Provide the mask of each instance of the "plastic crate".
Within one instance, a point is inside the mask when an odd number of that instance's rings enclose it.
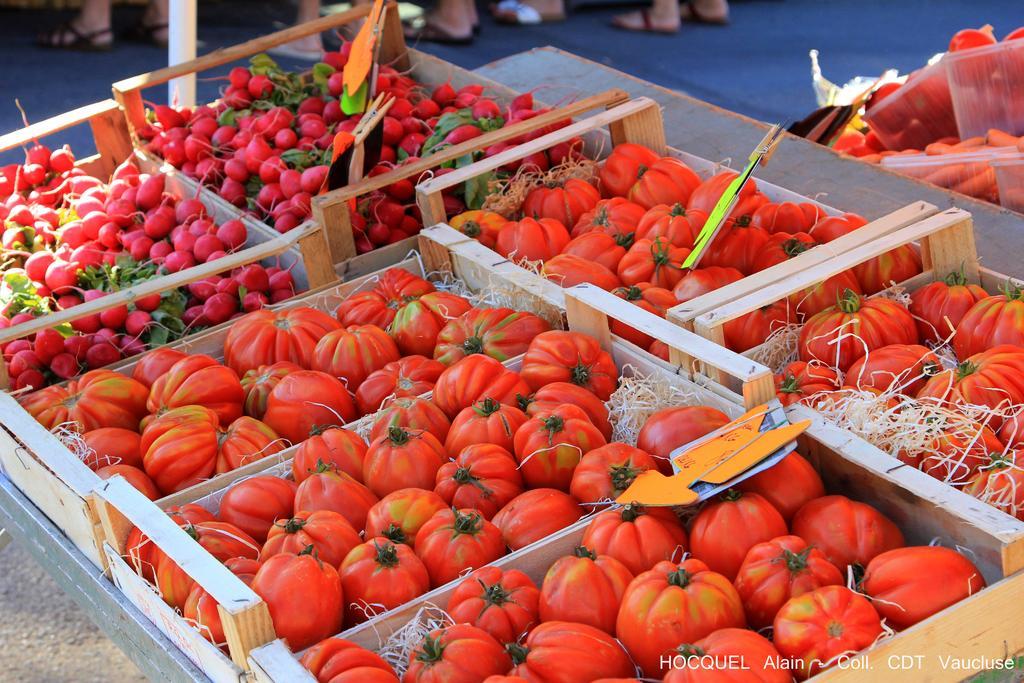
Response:
[[[1015,40],[949,54],[942,60],[946,65],[949,87],[961,139],[984,135],[990,129],[997,129],[1015,135],[1024,134],[1024,41]]]
[[[886,147],[891,150],[922,149],[928,144],[945,137],[956,137],[957,127],[950,90],[945,71],[943,60],[916,72],[897,90],[870,108],[863,118]]]
[[[994,203],[998,202],[999,197],[995,172],[991,165],[994,161],[1018,154],[1015,148],[1009,147],[975,152],[969,152],[935,155],[899,155],[887,157],[882,160],[881,165],[890,170],[945,188]]]
[[[1024,213],[1024,154],[1019,154],[1014,157],[1010,157],[991,162],[995,173],[998,187],[1000,203],[1003,207],[1019,212]]]

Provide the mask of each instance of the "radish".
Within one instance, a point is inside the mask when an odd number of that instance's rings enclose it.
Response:
[[[401,123],[404,131],[406,134],[422,132],[427,128],[423,121],[411,115],[401,119]]]
[[[119,305],[99,313],[101,323],[108,328],[117,329],[121,329],[125,323],[129,313],[127,305]]]
[[[201,181],[205,184],[211,181],[219,180],[223,175],[223,169],[224,161],[208,155],[196,163],[196,172]]]
[[[298,137],[294,131],[288,128],[280,130],[274,135],[274,147],[281,150],[285,150],[294,148],[298,141]]]
[[[380,152],[379,163],[395,164],[397,160],[397,154],[394,147],[389,145],[383,145]]]
[[[270,289],[270,284],[269,277],[265,269],[260,264],[250,264],[240,269],[238,273],[233,276],[235,281],[241,286],[250,291],[266,291]]]
[[[183,251],[174,251],[168,254],[164,262],[164,267],[171,273],[177,272],[194,266],[196,263],[195,259],[191,253]]]
[[[452,107],[451,111],[457,111],[463,109],[472,107],[479,100],[479,96],[471,93],[463,93],[458,95],[452,103],[451,107]],[[441,113],[449,113],[449,108],[446,107]]]
[[[121,352],[123,356],[127,357],[137,355],[146,351],[146,346],[141,340],[125,335],[119,335],[114,342]]]
[[[399,229],[404,215],[404,208],[399,203],[385,199],[381,199],[374,207],[371,211],[371,215],[384,224],[390,229]],[[371,236],[371,240],[375,241]]]
[[[271,156],[260,166],[259,173],[260,180],[265,184],[278,183],[282,171],[287,169],[285,162],[278,156]]]
[[[216,118],[209,116],[199,117],[192,125],[191,128],[193,135],[198,135],[205,139],[209,140],[219,127]]]
[[[431,95],[431,99],[438,105],[442,107],[452,102],[456,97],[456,92],[449,82],[436,86]]]
[[[137,210],[133,203],[122,198],[118,198],[108,202],[106,206],[106,212],[109,220],[121,227],[129,227],[134,221],[134,216]]]
[[[419,154],[422,145],[425,140],[425,136],[419,133],[409,133],[401,139],[400,147],[410,156],[414,156]]]
[[[242,303],[242,309],[246,312],[250,312],[261,309],[268,304],[269,300],[267,296],[262,292],[254,291],[250,291],[244,296]]]
[[[249,70],[240,66],[231,69],[228,76],[232,88],[246,88],[251,76]]]
[[[348,53],[336,52],[326,52],[323,58],[323,62],[327,64],[336,70],[340,70],[343,69],[347,61],[347,57]],[[342,49],[344,49],[344,43]]]
[[[172,243],[175,251],[189,253],[195,248],[196,236],[187,231],[181,231],[174,236]]]
[[[366,232],[368,239],[375,245],[380,246],[388,243],[391,232],[390,228],[385,223],[375,223],[370,225]]]
[[[236,297],[226,293],[217,293],[205,301],[202,307],[202,315],[210,324],[215,325],[225,322],[238,310],[238,300]]]
[[[258,205],[266,211],[268,211],[281,202],[285,200],[284,194],[281,190],[280,185],[276,183],[272,183],[263,186],[257,194],[256,201]]]
[[[216,235],[225,248],[232,251],[244,246],[247,238],[247,230],[245,224],[239,219],[232,219],[223,223],[217,228]]]
[[[434,116],[439,115],[441,108],[436,102],[431,99],[423,99],[413,107],[413,115],[422,120],[428,119]]]
[[[247,89],[252,98],[257,99],[263,99],[269,96],[274,89],[274,85],[266,75],[254,75],[249,80],[247,84]]]
[[[286,169],[281,172],[278,182],[286,198],[290,198],[302,190],[302,186],[301,181],[302,175],[298,170],[292,169]]]
[[[211,143],[218,148],[222,148],[230,146],[235,137],[237,130],[234,126],[225,125],[217,128],[210,136]]]
[[[336,124],[344,119],[344,114],[341,109],[340,104],[338,100],[330,100],[324,107],[322,115],[324,121],[328,126]]]
[[[412,104],[404,97],[396,97],[396,99],[389,110],[389,116],[393,117],[396,119],[400,120],[408,116],[411,116],[413,108]]]
[[[274,219],[273,226],[276,231],[283,234],[297,227],[301,224],[302,220],[299,216],[292,212],[287,212]]]
[[[86,353],[85,359],[87,366],[91,369],[99,368],[110,364],[116,362],[121,359],[121,353],[113,343],[107,340],[104,340],[91,346]]]
[[[458,144],[483,135],[483,131],[475,125],[469,124],[465,124],[457,127],[450,132],[444,139],[445,143],[453,145]]]
[[[312,194],[318,194],[325,181],[329,168],[325,165],[313,166],[302,172],[301,179],[301,187],[302,191]]]
[[[233,278],[225,278],[216,283],[216,287],[217,293],[226,293],[233,297],[236,297],[239,289],[239,283]]]
[[[188,232],[197,237],[208,234],[212,234],[216,232],[216,226],[213,221],[208,218],[203,218],[193,221],[188,227]]]
[[[315,138],[319,138],[328,132],[326,124],[322,118],[309,118],[299,124],[299,135]]]
[[[24,349],[14,354],[9,363],[9,370],[12,375],[16,376],[28,370],[41,370],[44,364],[33,350]]]
[[[285,289],[294,292],[294,282],[290,270],[279,270],[269,275],[269,289],[274,290],[281,290]]]
[[[138,337],[143,334],[152,322],[152,318],[150,314],[143,310],[136,310],[129,313],[126,318],[124,324],[124,328],[127,333],[133,337]]]
[[[12,384],[12,388],[16,390],[23,389],[35,389],[42,388],[46,383],[45,378],[41,371],[34,369],[30,369],[17,376]]]
[[[293,296],[293,292],[290,290],[272,290],[270,296],[270,303],[275,304],[280,302],[285,301]]]
[[[225,246],[215,234],[204,234],[196,239],[193,251],[196,260],[201,263],[209,261],[212,254],[216,252],[223,252]]]
[[[184,144],[184,148],[186,157],[189,161],[196,162],[208,156],[212,155],[212,144],[207,137],[196,133],[194,133],[186,138]]]
[[[112,223],[107,223],[99,229],[98,241],[109,249],[118,249],[121,245],[120,239],[121,231],[119,227]]]
[[[222,279],[218,276],[213,276],[188,284],[188,290],[191,295],[201,302],[204,301],[217,292],[216,287],[217,283]]]
[[[61,260],[54,259],[47,267],[44,274],[44,281],[51,291],[57,294],[65,293],[71,290],[77,283],[77,276],[78,268],[76,264]]]
[[[46,168],[39,164],[27,164],[23,166],[22,175],[29,186],[33,186],[38,185],[45,181],[46,173]]]
[[[175,208],[175,217],[178,223],[186,223],[189,219],[203,217],[206,215],[206,207],[200,200],[193,198],[188,198],[180,201]]]
[[[152,239],[144,235],[141,237],[137,238],[130,243],[129,252],[132,258],[136,261],[143,261],[147,259],[154,243]]]
[[[329,75],[327,82],[327,87],[329,94],[333,97],[340,98],[343,92],[343,72],[337,71]]]
[[[32,350],[32,343],[26,339],[20,339],[9,342],[4,349],[4,358],[9,361],[13,356],[13,355],[22,350]],[[20,324],[12,319],[11,324]],[[31,320],[33,316],[29,316],[28,319]]]
[[[137,298],[134,303],[137,310],[146,311],[155,311],[160,305],[162,297],[160,293],[156,293]]]
[[[246,206],[247,200],[246,188],[243,184],[230,178],[225,178],[219,190],[219,195],[234,206],[241,208]]]
[[[183,323],[188,327],[195,325],[203,325],[207,324],[203,313],[204,309],[203,305],[190,306],[185,310],[182,316]]]
[[[65,146],[51,152],[48,162],[51,170],[57,173],[64,173],[69,171],[74,167],[75,161],[74,155],[66,144]]]
[[[69,353],[79,360],[83,360],[86,352],[91,344],[91,336],[74,335],[64,339],[64,345],[65,351]]]
[[[84,236],[88,239],[93,240],[98,237],[100,228],[109,221],[108,215],[104,212],[100,211],[93,211],[85,215],[81,220],[82,229]],[[18,222],[15,218],[11,220]]]
[[[80,296],[76,294],[64,294],[57,296],[55,304],[56,303],[58,310],[65,310],[81,304],[82,300]]]
[[[102,326],[99,316],[99,314],[92,314],[76,319],[71,322],[71,327],[75,330],[81,333],[96,333]]]
[[[185,120],[180,112],[169,106],[165,105],[156,105],[153,110],[158,122],[164,130],[181,127],[185,125]]]
[[[485,98],[480,98],[472,105],[472,117],[477,120],[482,119],[496,119],[501,117],[501,111],[497,103],[493,100]]]
[[[310,113],[322,115],[325,105],[323,98],[316,96],[305,98],[295,111],[299,115]]]
[[[44,282],[46,272],[50,264],[54,262],[55,258],[52,252],[46,251],[39,251],[30,255],[25,261],[24,265],[25,271],[28,277],[35,282]]]
[[[260,136],[254,136],[245,147],[245,162],[247,170],[252,174],[256,174],[260,171],[260,166],[272,155],[272,150],[266,140]]]
[[[146,217],[143,223],[143,229],[148,237],[154,240],[160,239],[168,235],[175,226],[174,221],[173,214],[157,211]]]
[[[53,357],[49,363],[50,370],[58,377],[62,379],[70,379],[78,374],[79,370],[79,366],[78,362],[73,354],[65,352],[61,352]]]
[[[515,112],[523,110],[532,110],[534,107],[534,102],[532,92],[526,92],[515,97],[511,102],[509,108],[511,112]]]

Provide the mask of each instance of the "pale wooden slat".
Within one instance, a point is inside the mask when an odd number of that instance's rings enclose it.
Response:
[[[94,118],[119,111],[117,102],[109,99],[80,107],[0,136],[0,151],[5,151],[34,141],[86,122]]]

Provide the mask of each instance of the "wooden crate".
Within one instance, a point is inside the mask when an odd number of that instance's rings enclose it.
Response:
[[[411,237],[357,256],[352,228],[350,201],[405,179],[416,181],[424,174],[452,161],[565,119],[570,119],[590,111],[625,101],[629,96],[622,90],[612,89],[559,107],[551,112],[492,131],[473,139],[444,149],[427,158],[397,167],[391,171],[315,197],[312,203],[312,217],[327,230],[328,250],[322,252],[343,280],[359,277],[402,260],[408,252],[416,248],[416,237]],[[113,84],[114,97],[122,104],[134,144],[142,147],[136,131],[146,123],[143,91],[181,76],[212,70],[294,40],[361,21],[369,13],[370,5],[366,4],[236,45],[220,49],[191,61],[126,79]],[[520,93],[441,59],[406,46],[396,6],[392,3],[386,16],[381,46],[380,61],[408,74],[422,84],[450,83],[456,89],[471,83],[481,84],[500,101],[507,102]],[[227,204],[213,192],[205,190],[216,201]],[[156,163],[157,158],[144,152]]]
[[[975,248],[971,215],[963,210],[952,208],[874,240],[806,270],[791,273],[788,278],[751,289],[747,294],[699,316],[693,322],[695,332],[722,344],[722,325],[728,321],[794,293],[902,245],[916,243],[920,245],[924,272],[897,285],[909,291],[961,269],[969,281],[993,293],[1010,278],[980,266]],[[1007,576],[1024,569],[1024,522],[903,463],[862,439],[828,421],[808,406],[796,405],[789,409],[792,415],[813,420],[808,434],[818,443],[832,450],[841,451],[850,460],[897,478],[915,478],[920,491],[935,505],[954,512],[960,522],[966,546],[974,548],[983,563],[994,567]],[[748,357],[757,356],[756,348],[744,353]],[[990,542],[977,545],[978,537]]]
[[[8,476],[76,545],[97,567],[106,568],[106,558],[102,549],[103,536],[92,495],[104,482],[53,435],[31,417],[10,394],[0,391],[0,413],[4,416],[0,437],[0,465]],[[270,307],[277,310],[308,306],[331,312],[351,293],[367,286],[373,278],[373,274],[357,279],[320,288]],[[192,354],[206,354],[223,359],[223,342],[231,325],[231,321],[167,345]],[[265,468],[273,462],[290,457],[295,447],[286,450],[217,477],[220,486]],[[137,355],[106,368],[129,376],[140,359]],[[396,266],[423,276],[422,264],[418,258],[407,258]],[[160,500],[165,506],[208,485],[204,483]],[[290,240],[294,235],[282,235],[277,239]],[[186,277],[186,271],[170,277]],[[232,254],[216,263],[230,259]],[[97,302],[87,302],[82,308]]]
[[[955,670],[943,667],[940,656],[1003,658],[1024,649],[1024,633],[1019,630],[1019,616],[1015,603],[1024,593],[1024,572],[1004,579],[998,567],[986,566],[973,557],[992,586],[855,656],[846,668],[832,668],[812,679],[816,681],[864,681],[864,670],[872,670],[871,680],[892,681],[912,680],[957,681],[979,669]],[[881,471],[869,468],[807,435],[799,440],[798,450],[810,459],[826,483],[826,489],[872,504],[896,521],[912,544],[927,544],[937,537],[947,544],[956,544],[972,555],[979,548],[956,527],[964,523],[927,496],[927,485],[919,490],[913,487],[923,483],[909,479],[894,480]],[[372,650],[410,621],[426,604],[444,610],[458,582],[452,582],[340,635]],[[579,544],[589,521],[585,519],[561,532],[495,561],[496,566],[518,569],[528,574],[539,586],[551,564]],[[583,320],[603,338],[610,338],[606,317],[626,320],[639,326],[629,304],[585,284],[565,291],[570,319]],[[314,681],[283,642],[277,641],[251,651],[250,663],[257,682]],[[633,372],[662,375],[667,383],[685,387],[687,380],[666,372],[661,364],[634,347],[628,351]],[[654,317],[641,312],[651,327],[643,327],[646,332],[673,335],[672,330],[662,330]],[[744,412],[735,393],[731,404],[715,404],[735,416]],[[612,348],[624,353],[628,344],[612,337]]]

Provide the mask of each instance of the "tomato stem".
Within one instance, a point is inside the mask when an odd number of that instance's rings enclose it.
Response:
[[[689,571],[681,567],[667,574],[667,581],[669,585],[685,588],[689,585],[692,575]]]
[[[484,350],[484,344],[482,339],[477,336],[471,336],[466,338],[462,345],[463,352],[467,355],[481,354]]]
[[[861,306],[861,296],[847,287],[839,297],[837,302],[837,306],[840,311],[847,314],[852,314],[858,312]]]
[[[388,428],[388,438],[392,445],[396,447],[406,445],[410,440],[410,433],[400,426],[393,425]]]
[[[307,524],[307,520],[297,517],[289,518],[283,525],[281,525],[285,533],[292,534],[297,533]]]
[[[482,231],[478,222],[470,220],[463,223],[460,227],[462,233],[472,238],[478,237]]]
[[[633,467],[628,462],[620,465],[614,465],[609,468],[609,476],[615,492],[620,493],[628,489],[638,475],[642,473],[646,469]]]
[[[591,372],[589,367],[580,362],[570,370],[570,381],[574,384],[585,387],[590,382]]]
[[[510,657],[514,666],[517,666],[524,663],[529,653],[529,649],[524,644],[516,643],[509,643],[505,645],[506,650]]]
[[[376,552],[376,561],[381,567],[390,568],[397,566],[399,564],[399,560],[396,546],[392,543],[380,544],[375,541],[374,545]]]
[[[396,523],[393,522],[380,532],[380,536],[386,538],[394,543],[406,543],[407,539],[404,530]]]
[[[481,515],[472,511],[464,513],[458,510],[453,508],[454,517],[452,528],[456,535],[476,535],[480,533],[484,521]]]
[[[489,605],[500,606],[512,601],[510,597],[511,593],[504,588],[500,583],[496,583],[489,585],[481,583],[484,588],[482,599]]]
[[[429,664],[435,663],[441,661],[445,647],[441,642],[441,635],[433,637],[429,636],[425,638],[420,647],[415,654],[417,661],[423,662]]]
[[[578,558],[585,558],[593,560],[597,560],[597,553],[583,545],[579,545],[574,548],[574,556]]]
[[[646,512],[643,506],[636,503],[631,503],[623,506],[620,515],[621,519],[625,522],[632,522],[646,513]]]
[[[485,418],[499,411],[501,407],[500,403],[492,398],[486,397],[474,405],[474,412],[478,415]]]

